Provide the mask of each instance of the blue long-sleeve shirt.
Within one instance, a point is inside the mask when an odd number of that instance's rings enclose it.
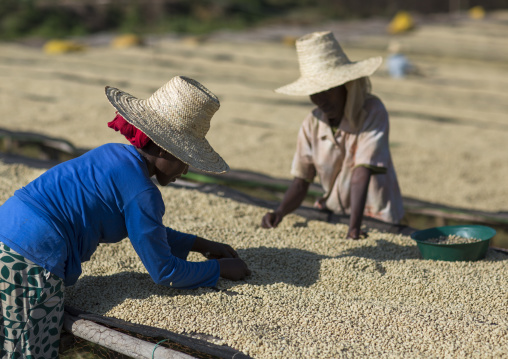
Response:
[[[188,262],[186,258],[195,240],[195,236],[179,232],[166,227],[162,223],[165,208],[160,191],[149,177],[147,166],[142,157],[133,146],[118,144],[107,144],[90,151],[80,157],[55,166],[24,187],[18,190],[0,208],[0,240],[28,259],[63,279],[66,285],[74,285],[81,273],[81,263],[89,260],[99,243],[114,243],[128,237],[155,283],[180,288],[193,288],[201,286],[215,286],[220,272],[218,261]]]

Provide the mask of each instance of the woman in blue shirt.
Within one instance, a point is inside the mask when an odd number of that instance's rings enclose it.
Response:
[[[128,237],[154,282],[177,288],[194,288],[202,286],[215,286],[220,276],[233,280],[240,280],[251,274],[248,268],[231,246],[176,231],[163,225],[162,220],[165,208],[160,191],[151,179],[154,175],[160,185],[165,186],[187,172],[189,165],[205,172],[222,173],[230,169],[224,160],[214,151],[205,138],[211,118],[220,106],[217,97],[197,81],[184,77],[175,77],[146,100],[141,100],[112,87],[106,87],[106,95],[119,114],[107,125],[122,133],[133,145],[109,144],[98,147],[75,159],[59,164],[19,190],[0,207],[0,295],[2,314],[0,325],[0,357],[21,357],[54,358],[58,356],[59,337],[63,319],[63,288],[75,283],[81,273],[81,263],[89,260],[99,243],[114,243]],[[201,262],[185,261],[190,250],[201,253],[211,260]]]

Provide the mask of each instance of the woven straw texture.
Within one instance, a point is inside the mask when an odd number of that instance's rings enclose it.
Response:
[[[372,75],[381,64],[383,58],[379,57],[374,57],[362,61],[354,62],[350,61],[335,38],[332,32],[328,31],[324,32],[317,32],[306,35],[300,38],[296,42],[296,46],[301,77],[294,82],[275,90],[276,92],[291,95],[310,95],[321,92],[359,78]]]
[[[193,168],[206,172],[215,173],[223,173],[228,171],[229,167],[219,154],[215,152],[205,137],[210,127],[211,118],[221,105],[218,98],[204,86],[195,80],[182,76],[176,76],[158,90],[146,100],[139,99],[114,87],[106,87],[106,96],[111,103],[126,120],[147,135],[153,142]]]

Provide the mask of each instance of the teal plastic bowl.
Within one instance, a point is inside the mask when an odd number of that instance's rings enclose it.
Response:
[[[488,249],[490,240],[497,233],[494,229],[486,226],[478,225],[459,225],[455,226],[449,226],[437,227],[416,231],[411,234],[411,238],[415,240],[422,256],[425,259],[451,261],[475,261],[484,258]],[[441,236],[447,236],[449,235],[455,235],[467,238],[475,238],[481,240],[473,243],[451,244],[443,244],[429,243],[427,240]]]

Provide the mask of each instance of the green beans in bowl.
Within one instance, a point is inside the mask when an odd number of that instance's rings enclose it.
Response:
[[[435,227],[423,230],[416,231],[411,234],[411,238],[415,240],[422,256],[425,259],[452,261],[474,261],[484,258],[489,245],[490,239],[497,233],[494,229],[487,226],[479,225],[458,225],[456,226],[449,226]]]

